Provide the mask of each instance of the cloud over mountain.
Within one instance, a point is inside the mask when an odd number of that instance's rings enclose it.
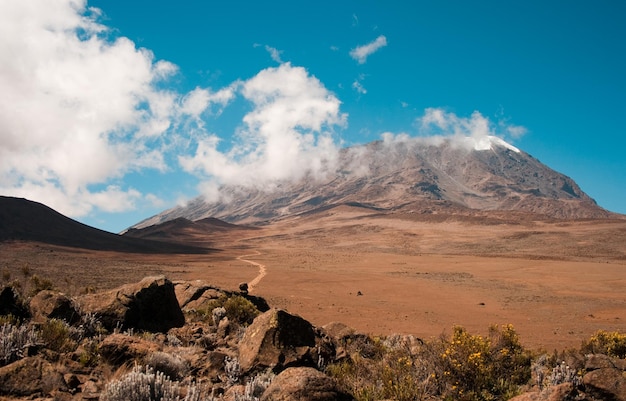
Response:
[[[253,105],[252,110],[243,117],[243,124],[238,133],[237,139],[226,152],[220,150],[221,139],[215,135],[209,134],[199,140],[195,154],[180,157],[180,163],[186,171],[198,174],[207,180],[204,190],[206,196],[214,195],[218,185],[225,183],[237,185],[260,187],[277,180],[301,178],[305,174],[322,175],[333,169],[339,147],[333,135],[334,126],[342,127],[347,117],[339,111],[340,101],[303,68],[284,63],[278,67],[265,69],[241,85],[241,95]]]
[[[73,217],[86,216],[94,211],[121,212],[149,205],[162,205],[167,202],[158,195],[139,186],[144,174],[164,175],[170,173],[198,180],[198,190],[210,198],[218,196],[218,188],[224,184],[270,189],[278,181],[308,176],[322,179],[336,171],[339,151],[342,146],[341,133],[348,125],[348,115],[341,111],[341,100],[307,69],[281,60],[281,52],[271,46],[264,46],[279,66],[262,69],[251,78],[242,77],[215,89],[201,86],[185,91],[177,89],[178,67],[170,61],[159,60],[149,49],[139,48],[134,42],[103,24],[100,10],[87,7],[86,0],[29,1],[7,0],[0,3],[0,153],[0,193],[43,201],[60,212]],[[468,119],[437,109],[427,109],[419,124],[419,135],[464,137],[513,136],[523,134],[525,128],[503,123],[492,123],[477,111]],[[351,56],[361,63],[388,43],[382,34],[375,41],[351,50]],[[228,118],[235,116],[229,132],[220,131],[215,123],[234,102],[238,107]],[[362,74],[352,87],[360,94],[365,93]],[[399,141],[405,134],[384,134]],[[140,178],[127,180],[133,174]]]

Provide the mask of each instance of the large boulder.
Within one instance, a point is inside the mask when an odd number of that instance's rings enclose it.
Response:
[[[182,327],[185,322],[184,316],[178,303],[172,282],[163,276],[146,277],[138,283],[126,285],[113,290],[95,294],[84,295],[78,299],[83,312],[96,314],[106,329],[110,331],[118,327],[124,329],[132,328],[152,332],[165,332],[174,327]]]
[[[272,382],[262,395],[261,401],[351,401],[355,399],[350,395],[341,391],[334,380],[328,376],[313,368],[307,367],[296,367],[286,369],[274,378]]]
[[[258,369],[272,368],[276,373],[288,367],[295,366],[315,366],[318,358],[316,347],[316,336],[314,327],[307,321],[300,317],[278,309],[272,309],[263,314],[259,315],[247,329],[239,345],[239,360],[242,371],[246,372]]]
[[[36,294],[30,301],[30,307],[34,320],[43,321],[47,319],[56,319],[63,320],[69,324],[75,324],[81,320],[79,310],[71,298],[64,294],[56,291],[44,290]]]

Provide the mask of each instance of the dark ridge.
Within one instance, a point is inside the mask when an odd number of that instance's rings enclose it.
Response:
[[[0,196],[0,242],[13,241],[32,241],[77,248],[134,253],[185,254],[202,254],[216,251],[212,249],[157,241],[146,240],[118,235],[83,224],[67,217],[40,203],[20,198]]]

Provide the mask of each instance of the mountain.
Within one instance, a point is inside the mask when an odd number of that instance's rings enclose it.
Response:
[[[0,196],[0,242],[17,240],[42,242],[56,245],[88,249],[140,253],[191,253],[196,254],[212,252],[211,249],[172,243],[166,243],[122,236],[97,229],[83,224],[69,218],[40,203],[20,198]]]
[[[470,138],[443,139],[403,138],[388,139],[341,150],[335,170],[321,178],[309,176],[298,180],[275,183],[271,189],[252,188],[224,185],[220,191],[222,198],[230,201],[207,202],[200,196],[184,206],[171,209],[138,223],[135,228],[144,227],[181,217],[191,220],[199,220],[210,216],[233,223],[246,224],[262,224],[322,208],[345,204],[357,205],[384,212],[470,214],[476,211],[513,211],[533,214],[538,217],[564,219],[593,218],[607,218],[620,216],[601,208],[570,178],[549,168],[533,157],[498,138],[489,136],[478,139]]]

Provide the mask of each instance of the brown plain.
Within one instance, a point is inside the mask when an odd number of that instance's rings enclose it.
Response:
[[[257,229],[238,229],[198,235],[181,236],[179,241],[218,248],[222,251],[203,255],[173,255],[139,254],[73,249],[37,243],[17,242],[0,244],[1,261],[14,279],[19,277],[21,266],[28,266],[29,272],[51,279],[63,292],[78,293],[88,288],[104,289],[139,280],[147,275],[162,274],[173,280],[203,280],[222,289],[236,290],[241,282],[250,282],[252,294],[266,298],[270,305],[300,315],[318,326],[337,320],[366,333],[384,335],[394,333],[412,334],[425,339],[451,332],[453,325],[460,325],[477,334],[486,334],[491,324],[513,324],[525,345],[531,349],[560,350],[577,346],[599,329],[626,332],[626,220],[538,220],[481,216],[467,217],[414,214],[381,214],[364,208],[341,206],[306,216],[289,218]]]

